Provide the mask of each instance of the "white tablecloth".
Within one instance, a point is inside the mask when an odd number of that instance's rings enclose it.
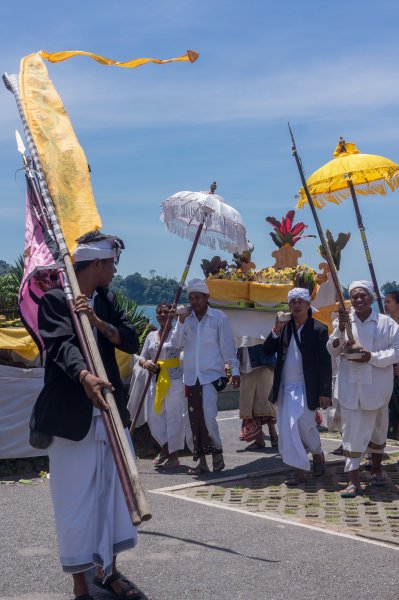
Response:
[[[262,339],[266,339],[268,336],[275,323],[277,313],[252,309],[234,309],[224,308],[222,309],[228,318],[234,337],[236,338],[244,336],[248,336]]]
[[[29,443],[29,421],[33,406],[39,393],[43,386],[44,368],[25,369],[0,365],[0,459],[7,459],[40,456],[46,455],[48,450],[40,450],[32,448]]]

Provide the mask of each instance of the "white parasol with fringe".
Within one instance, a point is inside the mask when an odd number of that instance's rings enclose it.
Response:
[[[201,192],[181,191],[171,196],[162,203],[161,220],[165,223],[167,230],[183,238],[187,238],[193,241],[201,224],[203,225],[199,240],[199,244],[206,246],[215,251],[217,244],[220,250],[227,252],[242,252],[248,249],[246,229],[242,217],[238,211],[226,203],[222,197],[215,194],[216,183],[213,183],[209,192]]]
[[[222,197],[214,194],[217,186],[215,181],[210,187],[209,193],[184,191],[174,194],[161,204],[162,209],[161,218],[170,232],[192,241],[192,246],[173,303],[177,305],[183,289],[191,264],[198,243],[207,246],[211,249],[215,249],[217,242],[221,250],[233,253],[242,252],[248,249],[246,230],[240,213],[224,202]],[[149,371],[140,400],[136,405],[130,407],[132,420],[130,432],[133,433],[140,413],[145,401],[152,375]],[[163,345],[168,334],[172,313],[169,313],[168,319],[159,342],[154,362],[158,361]]]

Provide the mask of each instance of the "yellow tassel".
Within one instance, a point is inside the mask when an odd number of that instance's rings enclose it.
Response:
[[[135,68],[151,62],[157,64],[163,64],[171,62],[188,61],[192,63],[198,59],[199,55],[198,53],[192,50],[188,50],[186,54],[175,58],[168,59],[140,58],[122,62],[113,60],[90,52],[82,51],[64,51],[49,53],[41,49],[38,53],[41,57],[53,63],[64,61],[76,56],[80,55],[89,57],[103,65],[112,66],[116,66],[126,68]]]

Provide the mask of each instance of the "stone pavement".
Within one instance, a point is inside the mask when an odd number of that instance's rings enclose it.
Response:
[[[209,506],[219,503],[229,509],[239,509],[246,512],[278,517],[283,520],[317,527],[335,532],[361,536],[399,546],[399,472],[396,459],[391,456],[384,461],[385,487],[377,487],[370,485],[370,475],[364,470],[361,478],[365,494],[354,499],[342,499],[337,491],[346,487],[347,477],[344,473],[342,461],[331,461],[323,477],[314,478],[307,475],[303,484],[294,488],[285,486],[286,472],[279,472],[260,474],[238,479],[228,478],[228,481],[206,482],[173,487],[168,490],[172,496],[204,502]]]

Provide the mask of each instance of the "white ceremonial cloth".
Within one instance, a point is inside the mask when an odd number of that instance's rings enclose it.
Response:
[[[276,312],[272,312],[253,309],[238,309],[220,308],[227,317],[234,337],[251,336],[255,338],[260,338],[262,341],[266,340],[275,324],[276,316]]]
[[[344,455],[346,460],[345,465],[345,472],[359,469],[361,461],[366,452],[379,454],[383,454],[386,442],[389,418],[388,409],[388,405],[375,410],[356,410],[341,407],[342,417],[342,436]]]
[[[364,349],[371,352],[371,360],[367,363],[358,363],[348,360],[344,357],[340,357],[337,380],[337,394],[340,405],[352,409],[374,410],[388,404],[392,393],[393,385],[393,364],[399,362],[399,328],[395,321],[389,317],[372,311],[369,317],[363,323],[358,317],[355,311],[351,308],[350,317],[354,338]],[[327,344],[327,349],[332,357],[337,357],[343,352],[346,339],[346,332],[340,332],[337,319],[334,323],[334,329]],[[337,348],[333,348],[333,341],[338,338],[340,343]]]
[[[29,443],[29,423],[33,407],[44,383],[44,368],[33,368],[29,369],[0,365],[0,459],[8,459],[41,456],[48,454],[47,450],[32,448]]]
[[[50,461],[50,480],[61,565],[65,572],[76,573],[90,569],[94,564],[104,568],[104,578],[111,574],[113,556],[121,551],[134,547],[137,539],[137,528],[132,525],[111,451],[106,441],[106,435],[101,417],[93,417],[91,427],[86,437],[82,441],[76,442],[55,436],[48,450]],[[130,437],[126,429],[126,434],[131,446]]]
[[[188,404],[184,392],[183,374],[181,366],[169,369],[170,385],[168,393],[163,401],[161,414],[155,414],[154,409],[156,390],[156,376],[152,377],[147,397],[147,417],[152,436],[162,446],[167,442],[169,454],[185,448],[186,437],[188,447],[193,450],[192,435],[188,414]],[[159,331],[152,331],[147,336],[141,354],[141,358],[154,360],[159,344]],[[175,349],[171,342],[171,331],[163,345],[160,355],[159,360],[167,360],[179,353],[179,348]],[[147,375],[147,371],[140,367]]]
[[[147,372],[139,364],[140,357],[134,354],[133,361],[133,367],[132,376],[129,394],[129,398],[127,407],[132,418],[134,416],[136,409],[141,399],[144,390],[147,377]],[[136,429],[148,421],[147,410],[147,399],[144,402],[136,423]]]
[[[204,316],[199,322],[194,311],[185,319],[184,323],[177,322],[171,336],[171,344],[175,347],[184,347],[184,381],[186,385],[195,385],[198,378],[200,384],[206,384],[216,380],[225,373],[225,363],[228,363],[231,368],[233,376],[239,376],[239,362],[236,356],[234,340],[227,318],[222,311],[208,307]]]
[[[302,357],[293,335],[289,344],[283,369],[277,406],[277,418],[279,433],[279,450],[284,463],[299,469],[310,471],[310,463],[308,457],[308,452],[315,454],[321,454],[320,436],[315,420],[315,412],[310,410],[307,405],[305,386],[302,363]],[[298,328],[298,336],[300,340],[301,328]]]

